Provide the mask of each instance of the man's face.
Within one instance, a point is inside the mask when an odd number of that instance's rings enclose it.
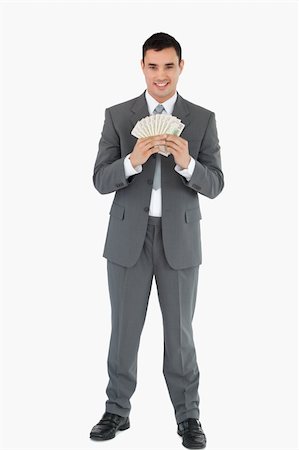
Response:
[[[167,100],[175,94],[179,76],[182,71],[184,63],[182,59],[179,65],[178,61],[178,57],[174,48],[170,47],[159,51],[152,50],[147,50],[144,57],[144,64],[141,59],[141,66],[144,73],[148,91],[160,104]]]

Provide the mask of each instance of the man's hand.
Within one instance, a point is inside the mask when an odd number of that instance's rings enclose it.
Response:
[[[184,169],[186,169],[190,163],[191,157],[189,153],[188,142],[188,141],[183,138],[179,136],[168,134],[166,136],[166,143],[167,149],[173,156],[176,163],[177,164]]]
[[[153,153],[159,152],[159,145],[165,145],[165,140],[166,134],[162,135],[158,135],[138,139],[130,156],[130,160],[133,166],[134,167],[140,164],[144,164]]]

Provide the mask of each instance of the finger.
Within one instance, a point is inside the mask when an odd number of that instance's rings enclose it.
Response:
[[[151,141],[145,144],[144,145],[145,149],[147,150],[152,148],[156,148],[157,146],[157,148],[161,145],[165,145],[165,140],[153,140],[155,141]]]
[[[167,147],[166,150],[173,154],[177,154],[177,150],[171,147]]]
[[[166,141],[169,142],[173,142],[178,144],[182,144],[186,142],[187,142],[187,141],[179,136],[168,134],[166,138]]]
[[[158,145],[157,147],[153,147],[146,150],[145,151],[145,155],[149,155],[157,153],[160,151],[160,147]]]
[[[152,142],[165,141],[166,135],[164,134],[165,135],[160,135],[152,136],[151,139]]]
[[[177,142],[179,137],[175,135],[171,134],[167,134],[166,136],[166,140],[168,141]]]
[[[170,141],[166,140],[166,144],[165,142],[166,147],[170,147],[177,151],[181,150],[180,149],[180,145],[177,144],[177,143]]]
[[[162,134],[162,135],[149,136],[149,137],[140,138],[140,142],[141,141],[145,143],[148,143],[149,142],[163,140],[165,139],[167,135],[166,134]]]

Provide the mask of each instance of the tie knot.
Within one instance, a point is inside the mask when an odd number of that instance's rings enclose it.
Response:
[[[162,104],[158,104],[154,110],[154,114],[161,114],[164,109],[164,106]]]

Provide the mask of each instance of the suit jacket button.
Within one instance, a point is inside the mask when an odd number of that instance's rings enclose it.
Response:
[[[149,211],[149,207],[144,207],[144,211],[147,212]]]
[[[148,178],[147,182],[150,186],[151,185],[153,184],[153,180],[149,179]]]

